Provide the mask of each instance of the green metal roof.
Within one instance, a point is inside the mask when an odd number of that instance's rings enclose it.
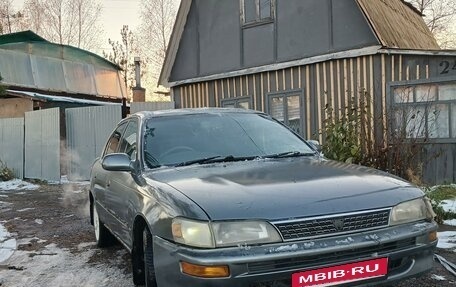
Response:
[[[50,91],[58,93],[63,93],[87,95],[110,98],[123,98],[126,94],[126,88],[120,74],[120,67],[104,58],[88,51],[67,45],[62,45],[50,42],[30,31],[25,31],[0,36],[0,73],[3,78],[3,83],[11,87],[33,89],[39,91]]]
[[[28,31],[24,31],[15,33],[0,35],[0,45],[12,43],[25,42],[49,42],[45,39],[41,37],[33,32],[29,30]]]
[[[38,35],[32,31],[29,30],[15,33],[0,35],[0,49],[18,51],[31,54],[53,58],[78,62],[82,62],[90,64],[95,64],[101,66],[113,68],[120,71],[122,69],[116,64],[92,52],[68,45],[63,45],[50,42]]]

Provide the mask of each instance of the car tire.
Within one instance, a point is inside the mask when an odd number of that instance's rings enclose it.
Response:
[[[144,268],[145,282],[145,287],[157,287],[155,272],[154,266],[153,245],[153,241],[152,236],[148,228],[146,226],[143,231],[143,241],[142,239],[143,247]]]
[[[95,202],[94,201],[92,205],[93,223],[94,229],[97,246],[101,248],[110,246],[113,242],[113,236],[109,230],[107,229],[99,218]]]

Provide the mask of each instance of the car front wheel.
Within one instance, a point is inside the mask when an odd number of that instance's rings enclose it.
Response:
[[[93,218],[93,222],[95,233],[96,242],[98,247],[106,247],[111,245],[112,243],[112,236],[110,232],[104,225],[100,220],[99,217],[96,206],[96,205],[95,201],[92,205]]]
[[[157,287],[155,272],[154,266],[153,253],[152,235],[147,227],[145,227],[143,231],[143,252],[144,264],[145,282],[145,286],[148,287]]]

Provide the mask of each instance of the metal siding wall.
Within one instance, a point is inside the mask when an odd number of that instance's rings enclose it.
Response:
[[[109,136],[121,119],[121,106],[96,106],[98,107],[75,108],[66,110],[67,146],[66,157],[65,159],[68,165],[68,178],[71,180],[86,180],[90,179],[90,168],[95,159],[100,156]]]
[[[29,178],[53,181],[60,181],[60,110],[58,108],[44,110],[25,113],[25,177]]]
[[[163,110],[174,109],[175,107],[175,103],[173,102],[132,102],[130,108],[130,113],[133,114],[137,112],[144,111],[154,111]]]
[[[16,177],[22,179],[24,176],[24,118],[13,118],[11,119],[0,119],[0,160],[9,168],[13,171]]]

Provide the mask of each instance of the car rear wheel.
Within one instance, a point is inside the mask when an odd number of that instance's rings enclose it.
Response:
[[[143,231],[143,252],[144,264],[145,282],[145,286],[148,287],[157,287],[153,257],[153,247],[152,240],[153,242],[152,236],[148,228],[146,226]]]
[[[112,243],[112,235],[108,229],[104,226],[104,224],[100,221],[95,202],[92,205],[93,222],[95,233],[96,242],[98,247],[106,247],[111,245]]]

